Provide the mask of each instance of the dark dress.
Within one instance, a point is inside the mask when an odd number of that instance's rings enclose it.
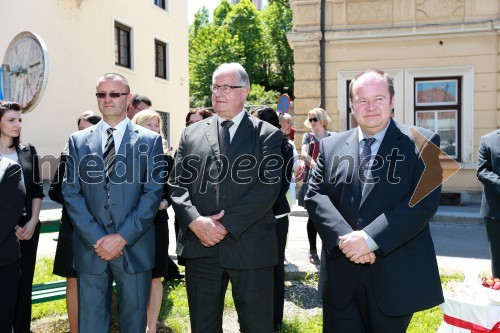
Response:
[[[11,332],[13,323],[18,294],[20,279],[20,244],[15,234],[15,227],[18,223],[22,215],[25,201],[25,190],[21,175],[21,167],[16,163],[5,158],[0,158],[0,210],[1,214],[0,233],[0,294],[2,298],[0,302],[0,332]]]
[[[21,247],[21,277],[14,321],[14,333],[21,333],[30,332],[31,316],[31,299],[33,279],[35,270],[37,249],[40,233],[40,223],[38,221],[33,234],[29,240],[24,240],[20,241]],[[17,225],[22,227],[32,218],[32,200],[36,198],[43,199],[44,195],[42,182],[39,173],[39,159],[34,147],[30,145],[26,145],[20,144],[16,150],[22,170],[26,192],[25,204],[23,216]]]
[[[53,270],[53,274],[68,278],[76,278],[76,272],[73,268],[73,249],[72,245],[73,235],[73,226],[70,220],[65,207],[61,191],[62,187],[62,182],[65,174],[65,170],[67,155],[63,153],[60,158],[60,162],[51,182],[49,192],[49,197],[53,200],[63,205],[58,238]]]

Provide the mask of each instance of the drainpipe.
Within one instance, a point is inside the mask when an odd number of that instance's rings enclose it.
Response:
[[[326,92],[325,63],[325,0],[321,0],[321,28],[320,26],[321,31],[320,52],[320,68],[321,74],[320,72],[321,80],[321,96],[320,107],[325,109],[325,96]]]

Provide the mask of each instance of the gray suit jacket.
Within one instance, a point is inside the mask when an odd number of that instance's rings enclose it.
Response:
[[[481,207],[480,211],[483,216],[494,219],[500,219],[500,130],[496,130],[481,137],[478,153],[478,164],[477,175],[478,179],[484,186],[482,196]]]
[[[354,230],[364,230],[380,247],[375,253],[377,258],[375,263],[370,266],[377,302],[382,312],[389,316],[402,316],[443,303],[443,297],[435,253],[428,222],[438,209],[441,186],[436,188],[417,204],[410,208],[409,202],[426,167],[439,178],[442,174],[437,152],[425,166],[408,127],[391,121],[377,154],[379,168],[372,166],[372,177],[376,182],[366,184],[362,193],[358,176],[359,166],[359,145],[357,128],[321,140],[317,167],[311,178],[305,200],[306,208],[318,231],[323,243],[320,278],[320,288],[323,299],[338,308],[344,308],[352,298],[361,267],[345,257],[338,246],[339,236],[348,234]],[[439,135],[418,127],[420,133],[439,147]],[[397,153],[398,163],[389,163],[389,159],[395,161]]]
[[[227,159],[219,159],[218,126],[216,117],[211,117],[187,127],[183,132],[177,153],[174,172],[169,181],[169,192],[174,210],[180,224],[180,232],[178,238],[177,253],[186,258],[196,258],[210,256],[218,256],[222,267],[237,269],[249,269],[273,266],[277,263],[277,244],[275,230],[276,221],[271,210],[280,190],[281,178],[281,166],[272,165],[273,158],[282,164],[281,149],[282,135],[278,129],[249,115],[245,114],[230,144]],[[212,247],[204,247],[193,232],[188,227],[191,221],[200,216],[210,216],[222,210],[226,213],[221,222],[229,232],[223,241]],[[226,176],[219,180],[219,171]]]
[[[161,137],[149,130],[130,123],[123,137],[110,178],[111,178],[109,202],[105,185],[105,179],[100,127],[100,123],[92,127],[72,134],[68,141],[69,150],[67,168],[62,189],[65,205],[75,229],[73,245],[75,270],[89,274],[101,274],[108,264],[94,253],[93,246],[98,239],[109,234],[119,233],[127,242],[123,256],[117,259],[122,261],[125,272],[132,274],[151,270],[154,265],[154,235],[153,220],[157,212],[162,195],[164,162]]]

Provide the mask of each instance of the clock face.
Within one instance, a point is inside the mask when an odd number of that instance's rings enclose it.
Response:
[[[42,97],[48,78],[48,60],[46,46],[42,39],[36,34],[29,32],[22,32],[13,39],[7,48],[2,65],[2,83],[4,100],[16,102],[20,104],[23,114],[32,111],[36,106]]]

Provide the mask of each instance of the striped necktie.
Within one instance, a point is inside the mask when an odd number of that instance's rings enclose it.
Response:
[[[359,176],[361,184],[361,186],[362,190],[364,186],[366,181],[366,176],[370,168],[369,167],[369,162],[371,158],[371,148],[372,144],[377,140],[374,138],[365,138],[364,140],[363,138],[364,144],[364,146],[362,151],[359,157]]]
[[[115,150],[115,146],[113,134],[114,128],[108,128],[107,131],[107,137],[106,144],[105,144],[103,157],[104,161],[106,180],[106,187],[108,191],[108,195],[109,193],[109,177],[115,161],[116,155]]]

